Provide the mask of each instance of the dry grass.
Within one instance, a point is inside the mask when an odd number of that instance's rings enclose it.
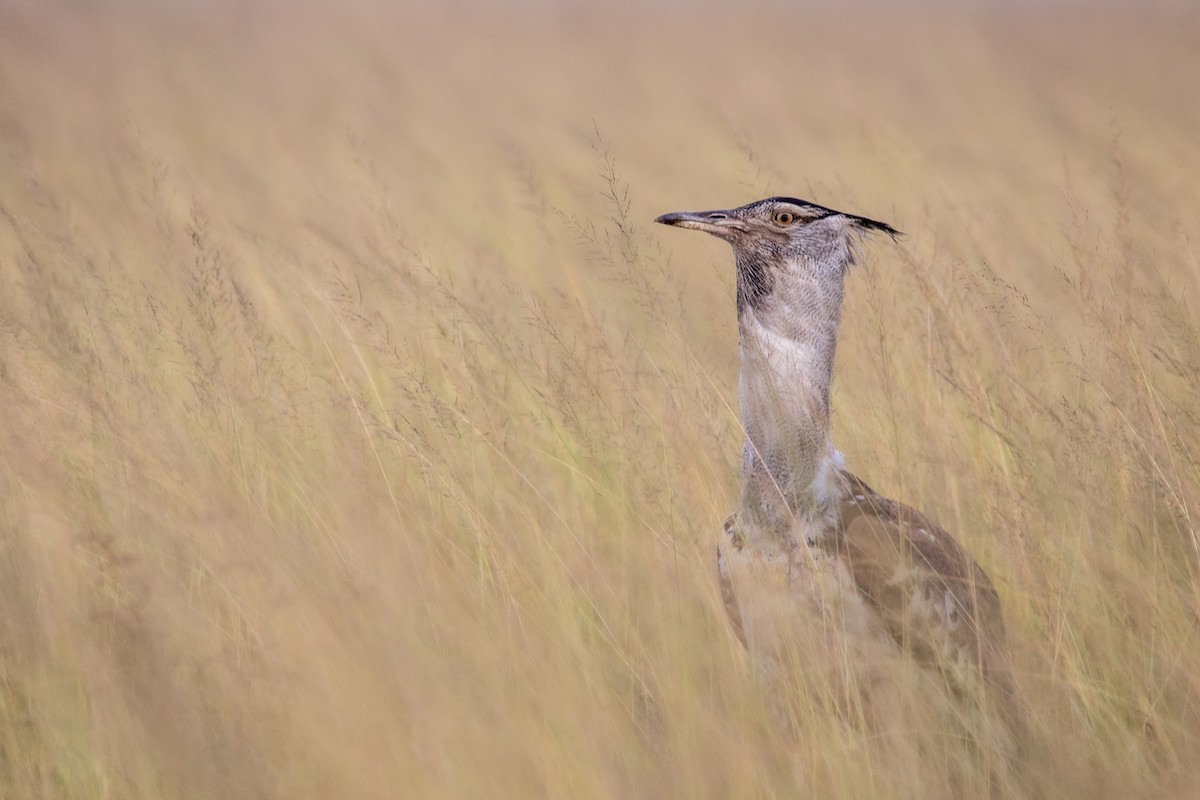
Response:
[[[0,790],[2,798],[950,797],[983,792],[962,743],[947,740],[911,705],[890,722],[911,734],[906,749],[839,715],[819,680],[789,686],[798,724],[781,729],[769,694],[728,629],[714,583],[712,545],[737,490],[736,346],[730,256],[718,242],[650,226],[654,214],[788,193],[887,220],[910,233],[897,245],[881,241],[851,281],[835,397],[835,433],[853,468],[883,491],[924,508],[958,533],[999,583],[1036,742],[1023,769],[1029,793],[1053,797],[1193,797],[1200,751],[1200,310],[1199,106],[1200,18],[1194,10],[877,9],[596,11],[482,3],[434,13],[359,5],[323,13],[261,6],[201,12],[181,3],[108,10],[9,4],[0,8]]]

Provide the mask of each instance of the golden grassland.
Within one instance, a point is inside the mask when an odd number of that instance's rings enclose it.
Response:
[[[1200,266],[1199,15],[1193,8],[861,7],[616,10],[482,3],[438,11],[357,4],[323,12],[284,6],[5,4],[0,18],[0,798],[963,797],[995,791],[1049,797],[1193,797],[1200,774]],[[986,767],[998,755],[969,743],[916,701],[894,705],[888,737],[840,704],[821,670],[783,684],[764,679],[729,630],[714,580],[718,524],[736,501],[740,452],[731,256],[723,244],[649,223],[660,212],[735,204],[784,193],[889,221],[908,235],[875,242],[850,278],[835,392],[835,438],[853,469],[882,491],[924,509],[954,531],[993,577],[1003,600],[1029,730],[1016,785],[999,786]]]

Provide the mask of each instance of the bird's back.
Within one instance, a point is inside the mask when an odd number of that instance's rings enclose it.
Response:
[[[843,471],[848,490],[840,505],[835,535],[824,543],[846,566],[861,596],[872,608],[893,640],[904,650],[946,672],[959,686],[973,683],[978,675],[988,687],[1008,696],[1011,692],[1004,625],[998,595],[989,577],[950,534],[930,518],[912,508],[878,494],[858,477]]]

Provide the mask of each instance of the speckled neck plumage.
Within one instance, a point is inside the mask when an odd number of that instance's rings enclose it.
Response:
[[[848,250],[830,251],[820,264],[806,261],[767,271],[745,256],[738,259],[740,356],[741,360],[739,387],[742,421],[745,428],[743,510],[775,530],[789,530],[797,518],[818,519],[840,498],[836,476],[842,459],[832,445],[830,433],[830,395],[846,269],[852,257]],[[772,275],[770,286],[761,285],[762,274]]]

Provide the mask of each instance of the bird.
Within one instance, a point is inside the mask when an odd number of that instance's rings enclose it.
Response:
[[[1012,690],[1001,604],[993,582],[956,539],[929,516],[882,495],[848,469],[831,436],[831,391],[846,276],[871,235],[902,236],[892,225],[792,197],[775,196],[730,209],[662,214],[654,222],[708,233],[733,245],[740,355],[739,402],[744,435],[741,490],[736,509],[724,522],[717,550],[717,569],[722,597],[734,634],[751,653],[774,659],[809,646],[796,633],[816,626],[842,641],[851,640],[856,658],[899,651],[944,675],[958,692],[979,687],[1008,703]]]

